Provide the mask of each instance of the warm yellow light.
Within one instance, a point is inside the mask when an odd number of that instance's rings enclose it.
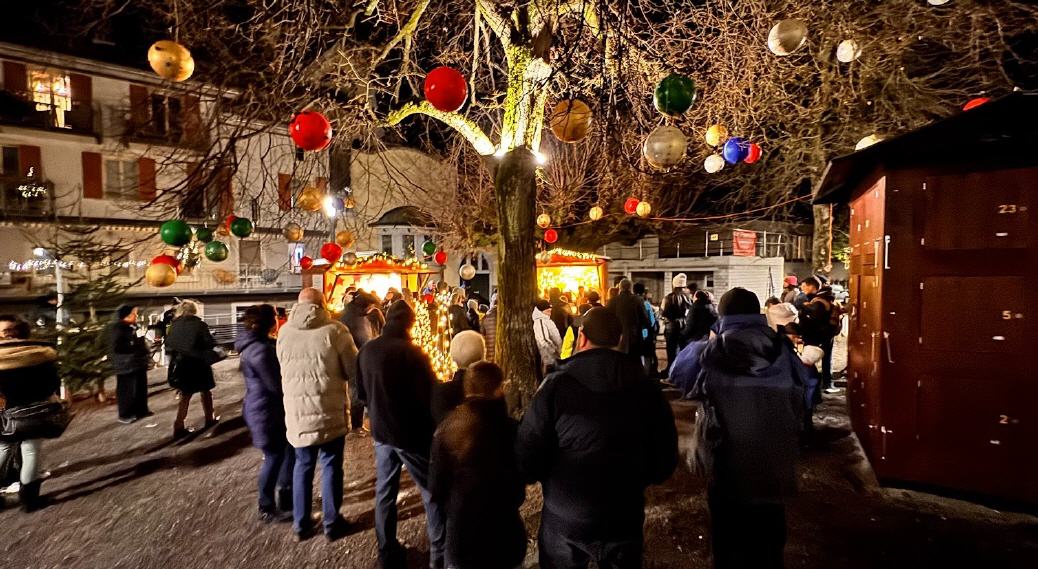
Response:
[[[640,201],[637,206],[636,211],[637,215],[641,217],[647,217],[651,213],[652,209],[650,204],[646,201]]]
[[[354,285],[359,289],[376,293],[379,298],[384,298],[390,288],[399,288],[401,285],[401,276],[397,273],[375,273],[373,274],[363,274],[359,276]]]
[[[604,212],[603,208],[599,206],[593,206],[589,211],[589,217],[592,221],[596,221],[600,220],[603,216]]]
[[[599,290],[600,286],[598,267],[591,265],[571,265],[569,266],[555,266],[539,267],[537,271],[538,285],[540,291],[556,288],[574,294],[582,285],[586,290]]]

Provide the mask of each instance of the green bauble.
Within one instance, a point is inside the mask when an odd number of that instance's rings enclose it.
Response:
[[[214,237],[214,233],[211,229],[204,227],[200,227],[195,229],[195,238],[200,242],[204,243],[208,243],[212,241]]]
[[[168,245],[177,247],[185,245],[191,241],[192,233],[190,226],[186,222],[179,220],[170,220],[163,223],[160,228],[160,236],[163,242]]]
[[[659,83],[654,93],[654,106],[661,113],[671,116],[679,116],[688,110],[695,103],[697,92],[693,80],[686,76],[674,73],[668,76]]]
[[[252,234],[254,226],[250,219],[240,217],[233,220],[230,226],[230,230],[232,234],[240,238],[245,238]]]
[[[425,255],[432,255],[435,253],[437,248],[435,243],[431,240],[426,240],[422,246],[422,250]]]
[[[227,259],[229,252],[227,246],[221,242],[217,241],[212,241],[206,245],[204,252],[207,259],[214,262],[221,262]]]

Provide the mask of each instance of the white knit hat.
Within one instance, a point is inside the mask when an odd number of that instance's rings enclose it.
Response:
[[[687,285],[687,277],[685,273],[679,273],[673,277],[673,288],[685,288]]]
[[[767,312],[767,316],[770,323],[775,326],[782,327],[797,320],[797,311],[793,304],[787,303],[779,303],[768,308]]]
[[[481,360],[485,359],[485,341],[482,335],[478,332],[471,330],[467,330],[458,333],[452,340],[450,346],[450,356],[460,369],[466,369],[471,365]]]
[[[824,350],[817,346],[805,346],[801,355],[800,358],[803,363],[810,366],[816,365],[824,356]]]

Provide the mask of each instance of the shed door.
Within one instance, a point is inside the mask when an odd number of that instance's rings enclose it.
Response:
[[[1034,340],[1025,337],[1025,325],[1029,304],[1026,300],[1026,279],[1022,277],[949,277],[925,277],[922,298],[922,348],[926,350],[945,351],[960,353],[1022,353]]]
[[[1023,170],[1006,170],[994,172],[982,172],[925,178],[925,192],[927,203],[925,230],[925,247],[939,250],[1009,249],[1030,247],[1031,238],[1027,227],[1032,205],[1033,193],[1028,191],[1028,185],[1033,183],[1033,176],[1024,175]]]

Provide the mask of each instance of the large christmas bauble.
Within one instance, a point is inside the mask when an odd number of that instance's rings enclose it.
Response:
[[[706,158],[704,162],[704,169],[711,174],[721,171],[725,165],[725,159],[720,155],[716,154],[712,154]]]
[[[434,69],[427,74],[424,84],[424,91],[425,97],[433,107],[440,111],[451,112],[459,110],[465,103],[467,96],[467,82],[460,72],[450,67],[442,66]]]
[[[180,44],[171,40],[160,40],[151,45],[148,51],[148,61],[154,72],[164,79],[178,82],[186,80],[193,74],[195,63],[189,50]]]
[[[441,265],[445,265],[448,259],[447,253],[443,250],[436,252],[434,256],[434,260],[437,264]]]
[[[640,202],[637,198],[632,197],[626,199],[623,206],[624,210],[627,214],[634,215]]]
[[[165,264],[171,266],[179,275],[180,269],[180,261],[175,257],[171,255],[163,254],[159,255],[152,259],[151,264]]]
[[[744,159],[744,162],[748,164],[752,164],[758,161],[761,157],[762,153],[762,149],[758,144],[754,143],[750,143],[748,146],[748,150],[747,155]]]
[[[776,55],[781,56],[788,56],[801,47],[805,42],[807,38],[807,26],[803,21],[796,19],[787,19],[779,22],[770,30],[768,38],[768,44],[769,50]]]
[[[586,103],[578,99],[566,99],[558,102],[552,110],[549,120],[550,127],[554,135],[561,141],[567,143],[574,143],[586,137],[592,125],[592,111]]]
[[[589,211],[589,218],[593,221],[597,221],[601,219],[604,215],[604,211],[602,207],[598,206],[593,206]]]
[[[324,259],[331,263],[337,262],[342,255],[343,251],[341,246],[333,242],[326,242],[320,249],[320,256]]]
[[[300,258],[300,265],[302,269],[307,270],[312,267],[314,262],[312,258],[308,256],[304,256]]]
[[[356,253],[352,252],[345,252],[342,258],[341,262],[346,265],[353,265],[357,263],[358,259]]]
[[[145,275],[145,280],[150,286],[157,287],[166,287],[172,285],[176,280],[177,274],[174,268],[168,264],[162,263],[153,263],[147,269]]]
[[[436,246],[435,242],[431,240],[428,240],[423,243],[422,248],[422,252],[426,255],[433,255],[436,251]]]
[[[540,228],[545,229],[551,225],[551,217],[547,213],[543,213],[538,215],[536,219],[536,223]]]
[[[251,220],[247,218],[235,218],[230,225],[230,232],[237,237],[241,238],[245,238],[251,235],[254,229],[254,226]]]
[[[549,244],[555,244],[558,240],[558,232],[554,229],[547,229],[545,232],[543,237],[545,242]]]
[[[207,259],[214,262],[221,262],[227,259],[229,251],[226,245],[219,241],[212,241],[205,246],[204,253]]]
[[[306,211],[315,212],[320,210],[323,205],[323,195],[320,190],[313,186],[308,186],[303,189],[296,198],[296,206]]]
[[[708,127],[705,136],[705,140],[708,145],[716,147],[721,144],[727,139],[729,134],[728,129],[724,126],[719,124],[715,124]]]
[[[658,169],[666,169],[677,165],[684,157],[687,146],[687,139],[680,129],[669,125],[663,125],[652,131],[643,143],[643,154],[650,165]]]
[[[283,229],[282,233],[289,242],[297,242],[302,240],[304,236],[304,230],[300,225],[294,222],[289,222]]]
[[[212,241],[214,237],[214,234],[212,230],[206,227],[200,227],[195,229],[195,237],[199,242],[204,243],[208,243]]]
[[[655,88],[653,101],[655,107],[660,113],[671,116],[679,116],[686,112],[695,102],[697,93],[693,80],[686,76],[675,73],[667,76]]]
[[[461,279],[466,281],[470,280],[476,276],[476,269],[472,264],[467,263],[461,266],[459,270],[459,275]]]
[[[354,245],[355,239],[351,231],[343,230],[336,233],[335,238],[335,243],[344,248],[348,248]]]
[[[732,137],[723,145],[722,154],[726,162],[730,164],[735,164],[741,161],[747,157],[749,152],[748,144],[744,139],[737,137]]]
[[[855,40],[851,39],[841,41],[837,48],[836,55],[839,62],[846,63],[850,63],[857,59],[861,54],[861,48]]]
[[[636,212],[639,217],[647,217],[652,211],[650,202],[644,201],[640,201],[636,207]]]
[[[160,228],[160,237],[162,241],[168,245],[176,247],[183,246],[190,242],[192,235],[191,227],[185,222],[181,220],[170,220],[163,223]]]
[[[332,137],[332,128],[330,123],[324,115],[315,111],[303,111],[295,116],[289,126],[290,137],[297,146],[303,150],[312,151],[322,150],[330,144]]]

